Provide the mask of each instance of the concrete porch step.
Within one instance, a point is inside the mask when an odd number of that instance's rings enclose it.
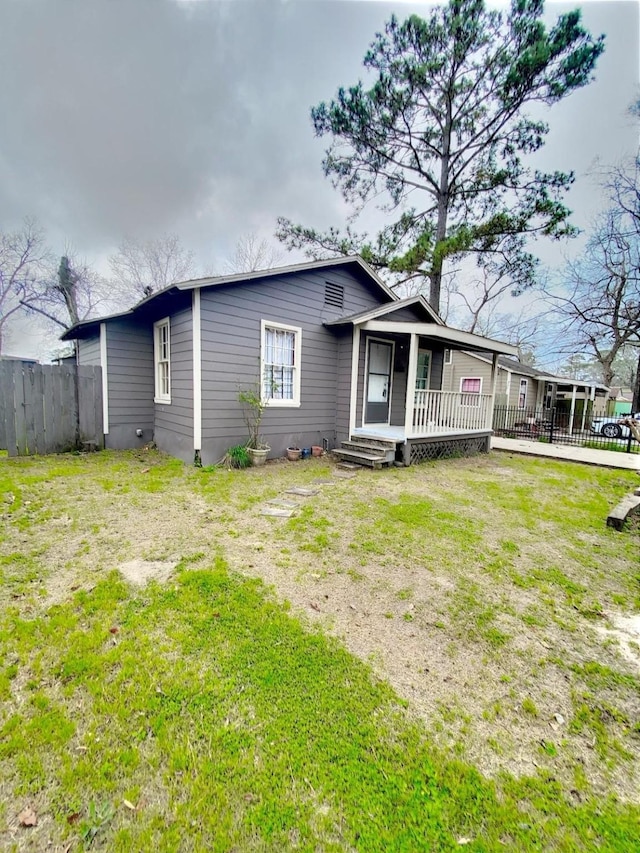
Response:
[[[384,465],[388,465],[389,461],[384,454],[378,453],[344,449],[335,449],[331,452],[339,458],[346,461],[374,468],[380,468]]]

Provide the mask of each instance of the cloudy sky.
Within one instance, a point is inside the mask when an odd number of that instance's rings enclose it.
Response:
[[[106,272],[106,259],[125,235],[142,239],[176,232],[195,253],[202,268],[219,270],[241,234],[253,231],[270,238],[278,214],[318,227],[344,223],[345,207],[320,170],[325,141],[314,139],[308,108],[362,77],[361,60],[370,41],[391,14],[428,13],[428,4],[330,0],[236,0],[232,3],[183,0],[0,0],[0,117],[0,230],[15,229],[26,215],[37,217],[57,255],[67,245]],[[590,172],[597,158],[609,164],[632,152],[638,136],[626,110],[638,91],[638,4],[634,2],[583,2],[583,21],[593,34],[607,34],[607,50],[598,65],[595,82],[553,109],[547,117],[552,129],[541,164],[546,168],[574,169],[578,178],[569,200],[576,224],[585,228],[602,201]],[[14,336],[9,350],[21,354],[41,347],[20,328]],[[577,4],[546,4],[549,21]],[[559,260],[558,249],[542,251],[546,261]]]

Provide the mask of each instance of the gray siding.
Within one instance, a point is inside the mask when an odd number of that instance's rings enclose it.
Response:
[[[444,358],[444,349],[441,344],[434,344],[424,340],[424,345],[426,349],[430,349],[432,354],[430,377],[430,390],[443,390],[442,385]]]
[[[79,365],[96,366],[101,366],[100,341],[99,335],[83,340],[77,341],[78,351],[78,361]]]
[[[154,414],[153,340],[151,328],[146,324],[126,319],[109,321],[106,326],[109,432],[105,439],[106,447],[120,449],[139,446],[153,438]],[[143,429],[142,438],[136,437],[136,429]]]
[[[208,465],[220,458],[228,447],[246,439],[246,430],[237,398],[239,388],[256,385],[260,367],[261,320],[278,322],[302,328],[301,379],[301,404],[299,408],[267,408],[261,430],[272,449],[272,456],[279,455],[294,441],[303,446],[320,443],[324,437],[334,446],[337,430],[344,431],[344,406],[349,394],[350,355],[340,343],[343,332],[326,328],[321,323],[340,315],[348,315],[375,307],[381,303],[380,293],[348,271],[331,269],[310,271],[248,283],[238,287],[223,286],[201,291],[202,334],[203,462]],[[344,306],[342,312],[323,306],[326,281],[344,285]],[[347,378],[343,376],[338,390],[338,358],[348,366]]]
[[[351,365],[353,334],[353,328],[349,327],[342,331],[338,341],[338,351],[337,355],[338,365],[336,402],[336,445],[349,438],[350,408],[351,382]]]
[[[392,311],[384,315],[383,320],[391,322],[425,322],[425,311],[409,306]]]
[[[408,341],[396,341],[395,356],[391,401],[390,424],[396,426],[404,426],[405,422],[407,384],[408,352]],[[400,350],[401,345],[404,345],[404,349]]]
[[[169,316],[170,324],[170,359],[171,403],[155,403],[155,422],[154,439],[159,448],[185,461],[192,461],[194,454],[193,393],[193,347],[192,296],[190,293],[175,297],[176,308]]]

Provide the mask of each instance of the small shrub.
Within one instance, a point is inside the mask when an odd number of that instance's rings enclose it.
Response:
[[[250,455],[248,452],[246,445],[238,445],[228,449],[221,463],[231,468],[242,469],[247,468],[251,466],[252,462]]]

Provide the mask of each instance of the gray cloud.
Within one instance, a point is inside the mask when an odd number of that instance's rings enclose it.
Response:
[[[223,259],[241,233],[254,229],[269,235],[279,214],[317,225],[340,224],[345,213],[340,199],[320,173],[324,142],[313,137],[308,108],[363,75],[361,61],[368,44],[391,12],[427,14],[428,6],[358,2],[181,2],[165,0],[93,1],[6,0],[0,6],[0,117],[0,228],[15,228],[24,215],[35,215],[61,249],[66,238],[86,257],[106,256],[125,234],[144,238],[175,230],[206,264]],[[584,5],[584,22],[594,33],[607,32],[608,48],[598,67],[596,82],[550,113],[552,133],[544,154],[544,168],[575,168],[579,179],[570,199],[582,226],[600,202],[586,173],[596,156],[608,163],[634,148],[635,131],[623,113],[636,91],[638,72],[638,5],[632,2],[603,2]],[[547,5],[549,18],[572,6]]]

